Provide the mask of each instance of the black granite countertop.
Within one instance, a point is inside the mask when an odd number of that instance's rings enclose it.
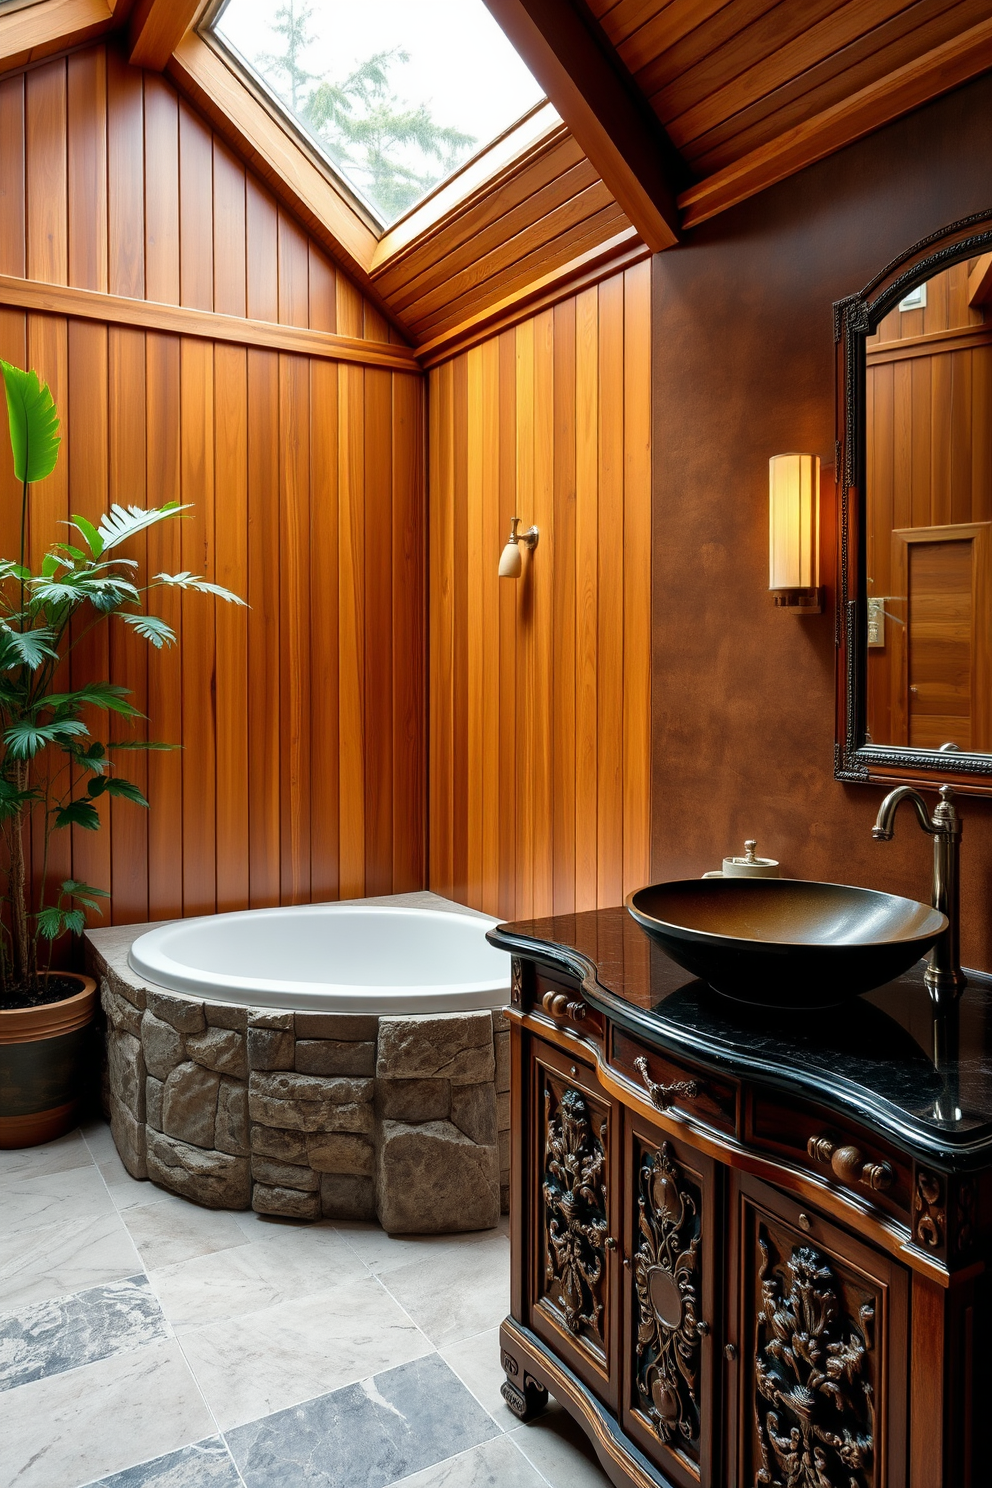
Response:
[[[622,907],[499,925],[488,938],[502,949],[564,969],[580,979],[586,999],[611,1019],[655,1046],[690,1057],[698,1065],[754,1078],[854,1115],[904,1147],[958,1169],[992,1159],[992,979],[972,973],[956,1012],[937,1021],[922,977],[923,963],[898,980],[834,1008],[792,1013],[740,1004],[715,992],[671,961]]]

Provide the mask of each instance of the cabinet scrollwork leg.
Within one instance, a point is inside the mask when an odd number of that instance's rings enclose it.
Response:
[[[501,1386],[501,1394],[509,1409],[522,1421],[526,1422],[537,1416],[546,1408],[548,1400],[548,1391],[529,1375],[523,1372],[522,1378],[518,1373],[516,1380],[506,1379]]]

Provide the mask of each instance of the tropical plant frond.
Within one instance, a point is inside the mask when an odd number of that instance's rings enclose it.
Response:
[[[247,607],[246,601],[233,592],[187,571],[172,575],[161,573],[154,576],[153,584],[201,592],[211,594],[228,602]]]
[[[99,814],[90,800],[81,798],[70,802],[56,812],[53,825],[56,830],[71,826],[77,826],[89,830],[99,830],[101,823]]]
[[[87,906],[102,915],[102,908],[98,901],[110,897],[109,892],[81,881],[68,879],[61,882],[61,896],[65,896]]]
[[[116,503],[101,517],[97,532],[101,543],[100,552],[93,555],[99,556],[139,532],[163,520],[176,516],[181,512],[190,508],[191,503],[182,504],[174,500],[160,507],[144,509],[133,505],[125,508]],[[78,518],[74,518],[76,525],[80,526]]]
[[[183,748],[179,744],[156,741],[133,740],[131,741],[119,741],[113,742],[107,747],[111,750],[170,751]]]
[[[121,614],[120,618],[134,629],[140,636],[158,649],[173,645],[176,639],[175,632],[161,617],[145,614]]]
[[[131,782],[120,777],[100,776],[89,781],[87,789],[89,797],[94,800],[105,794],[112,797],[127,799],[148,809],[149,802],[139,788]]]
[[[67,719],[55,721],[48,724],[39,724],[23,718],[9,726],[3,733],[3,740],[11,757],[15,759],[30,759],[47,745],[52,743],[61,744],[70,741],[73,736],[86,735],[88,731],[85,724],[79,720]]]
[[[105,681],[97,681],[70,692],[59,694],[51,694],[39,701],[38,709],[80,708],[87,705],[114,712],[127,717],[145,717],[129,700],[131,690]],[[104,746],[98,745],[102,751]]]
[[[4,382],[15,477],[19,482],[36,482],[48,476],[55,467],[61,440],[57,410],[48,385],[40,382],[37,372],[18,368],[0,359],[0,371]]]
[[[56,659],[58,654],[51,644],[56,633],[49,627],[37,627],[32,630],[19,631],[0,623],[0,667],[9,668],[23,665],[34,671],[47,659]]]

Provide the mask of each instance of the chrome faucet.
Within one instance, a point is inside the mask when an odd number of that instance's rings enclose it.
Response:
[[[917,790],[909,786],[900,786],[888,794],[881,804],[872,833],[873,839],[887,841],[893,839],[895,813],[903,800],[911,801],[922,829],[932,836],[934,853],[931,905],[947,917],[948,925],[930,951],[924,979],[936,1007],[944,1007],[956,1000],[967,982],[960,966],[959,933],[959,858],[962,829],[960,819],[952,802],[953,789],[945,784],[939,791],[940,799],[931,819],[927,803]]]

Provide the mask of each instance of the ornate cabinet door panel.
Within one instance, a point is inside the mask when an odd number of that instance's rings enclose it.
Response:
[[[905,1442],[908,1380],[908,1273],[897,1262],[756,1179],[744,1175],[735,1184],[740,1267],[736,1281],[735,1329],[740,1391],[738,1459],[740,1488],[906,1488]]]
[[[592,1068],[535,1039],[530,1068],[533,1151],[530,1203],[533,1237],[530,1253],[533,1258],[531,1325],[535,1333],[551,1343],[560,1357],[605,1404],[616,1409],[616,1310],[618,1251],[611,1216],[614,1188],[616,1114],[614,1105],[599,1085]]]
[[[725,1250],[719,1175],[713,1161],[629,1111],[625,1110],[625,1174],[623,1250],[624,1288],[621,1346],[622,1427],[674,1485],[707,1485],[719,1481],[719,1383],[716,1360],[722,1357],[719,1321]]]

